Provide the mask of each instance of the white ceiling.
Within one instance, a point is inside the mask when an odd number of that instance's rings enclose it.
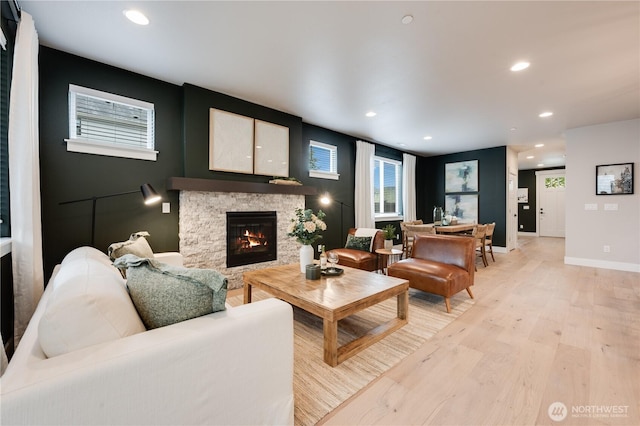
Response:
[[[536,168],[538,162],[550,167],[564,164],[564,133],[567,129],[640,117],[640,2],[540,2],[510,1],[437,2],[433,1],[326,2],[100,1],[40,1],[18,0],[23,9],[34,17],[41,44],[177,84],[190,83],[299,116],[306,122],[421,155],[436,155],[506,145],[518,150],[520,169]],[[133,25],[122,14],[129,7],[145,12],[151,23],[145,27]],[[515,74],[508,69],[518,59],[532,62],[529,69]],[[410,13],[413,23],[404,26],[400,19]],[[555,114],[543,120],[537,114],[549,110]],[[364,116],[371,109],[378,114],[371,119]],[[536,143],[545,143],[545,148],[533,148]]]

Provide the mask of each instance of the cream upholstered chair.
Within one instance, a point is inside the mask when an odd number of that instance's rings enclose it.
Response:
[[[496,224],[494,222],[487,224],[487,228],[485,238],[485,255],[488,247],[488,250],[491,255],[493,261],[495,262],[492,245],[492,239]]]

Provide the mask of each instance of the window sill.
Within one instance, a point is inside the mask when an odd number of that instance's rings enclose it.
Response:
[[[157,157],[158,151],[146,149],[140,149],[101,144],[79,139],[64,139],[67,143],[67,151],[72,152],[84,153],[108,156],[146,160],[151,161],[156,161]]]
[[[310,170],[309,173],[309,177],[327,179],[335,180],[339,180],[339,174],[335,173],[325,172],[314,170]]]
[[[12,247],[12,241],[10,237],[3,237],[1,238],[0,239],[0,257],[4,257],[6,255],[11,253]]]
[[[377,216],[374,218],[376,223],[377,222],[381,222],[396,221],[403,221],[404,217],[400,215],[390,215],[388,216]]]

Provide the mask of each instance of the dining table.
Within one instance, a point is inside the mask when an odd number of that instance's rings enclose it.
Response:
[[[426,224],[431,226],[435,228],[437,234],[457,234],[468,233],[474,229],[478,225],[471,223],[464,223],[452,225],[436,225],[432,223]]]

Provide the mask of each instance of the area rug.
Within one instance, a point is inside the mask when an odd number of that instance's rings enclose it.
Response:
[[[409,323],[385,338],[343,362],[336,367],[331,367],[323,362],[323,333],[322,320],[298,308],[294,308],[294,372],[295,424],[303,426],[314,424],[368,384],[412,353],[427,340],[454,320],[474,304],[465,292],[459,293],[451,299],[451,314],[446,313],[444,298],[415,290],[409,289]],[[343,345],[378,325],[396,316],[397,303],[395,297],[338,322],[339,324],[338,344]],[[253,300],[259,300],[270,297],[267,293],[254,289]],[[229,305],[236,306],[242,303],[242,296],[238,295],[228,298]]]

